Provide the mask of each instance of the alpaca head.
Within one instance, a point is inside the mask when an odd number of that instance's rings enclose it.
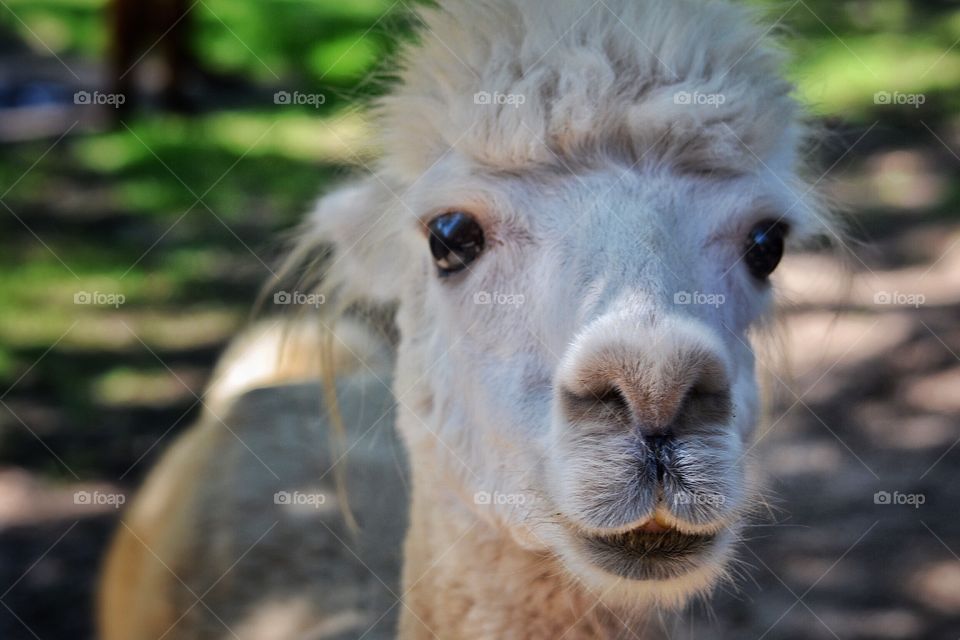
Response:
[[[457,496],[461,506],[527,548],[557,557],[567,573],[611,601],[632,602],[646,597],[673,604],[707,588],[721,575],[740,521],[752,504],[747,449],[759,413],[753,356],[748,335],[771,305],[771,274],[783,252],[823,230],[806,187],[796,173],[801,117],[780,74],[781,57],[747,11],[721,1],[470,0],[422,12],[421,40],[405,53],[399,86],[378,105],[383,159],[369,177],[325,198],[311,221],[316,238],[334,241],[336,251],[324,283],[335,297],[397,303],[401,339],[395,385],[402,431],[416,476],[429,468],[430,482]]]

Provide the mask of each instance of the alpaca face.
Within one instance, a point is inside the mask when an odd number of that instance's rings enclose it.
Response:
[[[401,338],[395,386],[400,407],[398,422],[420,481],[450,495],[451,518],[460,508],[511,534],[519,544],[558,558],[566,571],[609,599],[633,604],[640,596],[674,604],[712,584],[721,573],[751,496],[747,451],[759,410],[749,333],[770,305],[769,273],[777,266],[784,239],[796,244],[823,230],[795,169],[799,113],[779,72],[782,60],[746,8],[723,2],[609,0],[600,6],[587,0],[477,0],[424,11],[425,36],[406,56],[399,86],[379,104],[384,156],[375,176],[322,202],[316,220],[320,237],[334,240],[339,251],[327,280],[352,297],[396,301]]]
[[[725,179],[683,174],[664,168],[611,166],[582,173],[517,176],[485,175],[479,168],[452,161],[437,167],[405,196],[406,205],[416,209],[416,227],[393,244],[407,248],[399,318],[402,339],[397,388],[402,407],[399,423],[417,465],[430,465],[478,516],[511,532],[522,545],[555,554],[573,574],[612,597],[650,593],[661,599],[678,599],[704,587],[719,573],[751,496],[746,452],[759,410],[748,330],[766,311],[771,293],[767,273],[777,266],[783,233],[804,223],[791,212],[791,194],[778,182],[751,175]]]

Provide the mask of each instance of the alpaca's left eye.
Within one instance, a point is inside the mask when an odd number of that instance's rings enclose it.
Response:
[[[470,214],[462,211],[454,211],[437,216],[428,225],[430,236],[429,241],[430,249],[438,268],[440,276],[446,276],[461,271],[481,253],[484,247],[484,235],[482,227]]]
[[[784,240],[789,228],[787,224],[774,220],[765,220],[755,225],[749,232],[745,251],[744,260],[751,274],[757,279],[764,280],[776,269],[782,257],[784,249]]]

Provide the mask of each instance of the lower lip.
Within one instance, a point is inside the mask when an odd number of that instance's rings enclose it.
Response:
[[[581,537],[580,542],[582,550],[594,565],[613,575],[632,580],[666,580],[679,577],[701,566],[716,544],[716,535],[690,535],[673,529],[661,532],[638,530],[607,536],[597,536]]]

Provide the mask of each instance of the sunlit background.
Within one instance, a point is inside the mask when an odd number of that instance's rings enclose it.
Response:
[[[0,452],[0,638],[78,639],[92,637],[90,601],[97,565],[118,512],[110,505],[77,504],[74,492],[99,488],[130,492],[173,437],[190,424],[216,355],[248,317],[260,283],[270,277],[281,247],[279,240],[329,182],[375,158],[359,106],[381,88],[395,42],[415,24],[405,0],[179,0],[121,2],[136,8],[118,30],[104,0],[0,0]],[[764,372],[777,398],[757,446],[775,505],[764,526],[752,528],[741,556],[747,576],[738,593],[720,593],[713,621],[700,609],[672,637],[955,639],[960,633],[960,482],[960,179],[960,7],[946,0],[790,0],[762,3],[796,55],[790,73],[823,130],[810,152],[819,186],[836,202],[849,229],[838,256],[806,255],[790,258],[779,282],[785,301],[787,367],[777,360]],[[323,97],[294,105],[294,95]]]

